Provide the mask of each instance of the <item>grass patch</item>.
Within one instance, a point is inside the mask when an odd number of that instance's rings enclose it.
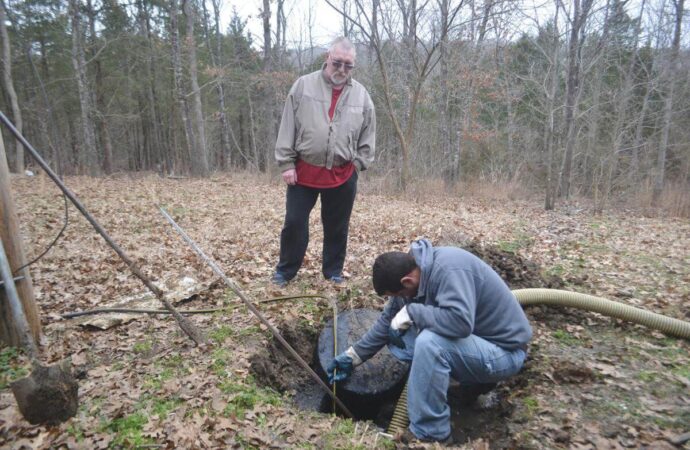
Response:
[[[278,393],[272,390],[255,386],[253,378],[249,377],[246,380],[248,384],[231,381],[222,382],[218,387],[223,393],[228,395],[228,404],[222,413],[226,416],[234,416],[242,419],[247,411],[252,409],[258,404],[266,404],[277,405],[281,404],[282,399]]]
[[[146,341],[136,342],[133,347],[133,352],[137,354],[145,354],[150,353],[153,347],[153,342],[150,340],[144,340]]]
[[[652,382],[657,380],[658,376],[658,374],[654,372],[650,371],[640,371],[637,375],[636,377],[640,380],[646,382]]]
[[[10,383],[28,375],[29,371],[28,367],[28,362],[22,363],[20,352],[16,347],[5,347],[0,352],[0,389],[4,389],[8,387]]]
[[[234,335],[234,330],[230,327],[225,325],[221,325],[213,330],[209,335],[212,340],[220,344],[221,344],[228,338]]]
[[[504,252],[513,254],[517,254],[519,250],[532,246],[534,241],[533,238],[525,234],[520,233],[515,239],[507,241],[503,240],[497,242],[496,247]]]
[[[559,329],[553,332],[552,336],[561,343],[568,346],[576,345],[578,343],[578,339],[566,331]]]
[[[166,398],[159,397],[155,397],[151,399],[151,409],[152,413],[162,419],[179,406],[184,402],[178,397]]]
[[[523,400],[523,404],[530,415],[533,416],[537,411],[539,407],[539,404],[537,399],[533,397],[525,397]]]
[[[143,429],[148,420],[142,412],[136,412],[136,413],[115,419],[105,424],[101,429],[102,432],[110,432],[114,434],[112,445],[130,448],[141,447],[145,445],[149,445],[154,443],[153,439],[142,436]]]
[[[355,427],[354,422],[350,419],[344,419],[336,422],[334,427],[324,436],[322,444],[324,448],[337,448],[357,450],[365,450],[369,447],[361,444],[353,444],[354,441],[359,440],[360,436],[355,435]],[[395,444],[387,439],[379,440],[379,442],[385,448],[395,448]]]

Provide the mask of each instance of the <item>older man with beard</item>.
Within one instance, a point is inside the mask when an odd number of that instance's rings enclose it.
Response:
[[[341,37],[333,41],[321,70],[301,77],[292,86],[285,103],[275,150],[275,158],[287,186],[285,219],[281,234],[279,261],[272,279],[273,284],[282,286],[295,277],[302,264],[309,240],[309,215],[320,195],[321,201],[321,217],[324,231],[322,273],[325,278],[335,283],[341,283],[347,244],[350,217],[356,195],[358,172],[366,169],[374,160],[376,119],[373,103],[366,89],[350,76],[355,67],[356,49],[348,39]]]

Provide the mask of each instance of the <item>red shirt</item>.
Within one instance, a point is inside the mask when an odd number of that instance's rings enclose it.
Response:
[[[350,162],[342,166],[334,167],[330,170],[326,168],[309,164],[298,158],[295,168],[297,175],[297,184],[314,188],[333,188],[344,184],[352,175],[355,169],[354,163]],[[332,89],[332,98],[328,113],[330,120],[332,120],[338,99],[343,89]]]

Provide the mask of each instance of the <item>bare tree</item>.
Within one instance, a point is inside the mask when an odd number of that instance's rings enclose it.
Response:
[[[2,58],[3,86],[9,98],[15,127],[22,134],[23,124],[21,110],[19,106],[16,92],[14,88],[14,83],[12,73],[12,60],[9,35],[7,31],[6,22],[6,13],[4,0],[0,0],[0,37],[2,40]],[[24,173],[24,150],[20,141],[16,140],[15,151],[12,160],[13,161],[12,168],[16,173]]]
[[[440,59],[438,50],[463,4],[461,1],[449,11],[448,21],[426,36],[420,35],[419,18],[425,14],[429,17],[434,15],[429,11],[431,3],[425,2],[420,5],[414,0],[406,4],[401,0],[396,3],[397,11],[402,17],[403,26],[402,35],[405,43],[406,53],[402,58],[409,67],[408,78],[408,93],[405,100],[407,106],[401,114],[395,104],[392,80],[389,71],[393,65],[389,45],[395,45],[398,32],[393,24],[381,21],[387,38],[382,37],[379,25],[379,18],[384,16],[381,10],[381,3],[374,1],[371,9],[367,8],[363,0],[354,0],[356,18],[343,11],[330,0],[325,0],[331,7],[345,17],[357,27],[375,52],[378,66],[382,81],[383,96],[387,112],[393,126],[400,148],[401,165],[399,178],[400,188],[405,189],[410,180],[410,163],[411,143],[414,137],[419,104],[422,98],[423,85]]]
[[[653,197],[653,204],[658,205],[664,187],[668,144],[670,130],[673,122],[674,96],[677,81],[676,74],[679,73],[679,55],[681,32],[684,10],[684,0],[672,0],[675,14],[674,21],[674,31],[666,78],[667,91],[664,100],[662,133],[657,156],[657,160],[656,175],[654,180]]]
[[[188,63],[190,79],[193,117],[195,133],[194,148],[192,155],[192,162],[193,174],[201,176],[208,176],[209,172],[205,129],[200,87],[198,82],[197,67],[196,44],[194,32],[194,27],[196,15],[196,11],[192,0],[183,0],[183,7],[186,18],[186,28],[187,30],[185,39],[188,57]]]
[[[96,167],[94,163],[96,152],[96,145],[94,128],[93,123],[92,93],[87,76],[85,55],[81,22],[80,4],[79,0],[69,0],[72,29],[72,61],[75,72],[79,96],[79,101],[81,109],[81,124],[83,139],[83,147],[79,159],[79,164],[83,166],[92,173],[95,171]]]
[[[195,137],[189,117],[189,109],[183,85],[182,64],[181,48],[179,41],[178,18],[178,5],[177,0],[170,0],[170,32],[173,72],[174,95],[175,95],[177,106],[183,125],[187,153],[184,160],[190,163],[193,158]],[[174,121],[171,124],[174,130]]]
[[[559,192],[562,197],[568,199],[570,195],[571,181],[574,149],[576,144],[577,127],[575,121],[580,88],[582,49],[585,41],[584,36],[586,23],[594,0],[573,0],[573,9],[570,21],[570,33],[568,45],[568,62],[566,80],[566,91],[564,111],[565,147],[562,169],[560,175]]]

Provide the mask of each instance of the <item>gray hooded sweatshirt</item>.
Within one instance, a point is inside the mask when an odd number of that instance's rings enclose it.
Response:
[[[424,239],[413,242],[411,251],[421,272],[420,283],[416,297],[407,303],[408,314],[420,332],[426,329],[448,338],[462,338],[474,334],[507,350],[525,349],[532,336],[532,330],[520,305],[512,292],[496,272],[478,257],[462,249],[453,247],[433,247],[429,240]],[[393,297],[386,305],[381,315],[373,326],[353,347],[363,362],[376,354],[388,341],[388,330],[391,320],[406,303],[402,297]]]

